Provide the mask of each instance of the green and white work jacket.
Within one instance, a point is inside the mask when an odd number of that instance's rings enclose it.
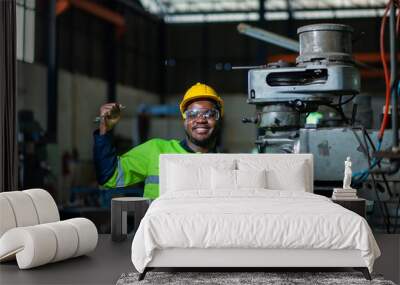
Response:
[[[144,181],[145,185],[144,190],[144,197],[154,199],[159,196],[159,158],[160,154],[184,154],[193,152],[187,145],[185,140],[181,141],[175,140],[152,139],[133,148],[121,156],[117,156],[115,149],[111,142],[111,134],[101,135],[97,132],[94,133],[94,159],[96,170],[97,179],[100,184],[107,188],[126,187]]]

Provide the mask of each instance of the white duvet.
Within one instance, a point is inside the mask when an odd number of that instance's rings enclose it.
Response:
[[[304,192],[250,189],[223,193],[201,193],[188,191],[167,193],[153,202],[141,222],[132,244],[132,261],[136,269],[141,273],[152,258],[155,249],[176,248],[272,248],[277,249],[284,248],[297,249],[359,249],[367,267],[372,271],[374,260],[380,256],[380,251],[365,219],[321,196]]]

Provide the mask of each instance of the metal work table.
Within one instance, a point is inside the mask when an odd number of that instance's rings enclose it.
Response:
[[[27,270],[19,270],[16,261],[4,263],[0,264],[0,285],[19,284],[111,284],[115,284],[122,273],[131,272],[135,270],[132,264],[130,256],[131,250],[132,236],[128,236],[128,239],[122,242],[111,242],[111,235],[99,235],[99,241],[96,249],[88,255],[62,261]]]

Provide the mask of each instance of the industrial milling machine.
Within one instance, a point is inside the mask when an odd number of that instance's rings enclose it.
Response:
[[[379,130],[368,129],[356,118],[358,105],[354,99],[360,93],[361,87],[360,73],[358,68],[363,63],[356,62],[352,55],[352,36],[353,30],[350,26],[338,24],[317,24],[300,27],[297,32],[299,36],[299,42],[294,41],[261,29],[255,28],[241,23],[238,27],[239,32],[299,52],[295,64],[279,61],[260,66],[252,67],[248,70],[248,96],[247,103],[255,105],[256,109],[254,117],[242,119],[244,123],[253,123],[257,125],[257,136],[255,143],[259,153],[312,153],[314,158],[315,193],[329,196],[333,188],[342,185],[344,162],[347,156],[351,157],[353,164],[353,186],[357,188],[359,196],[367,199],[368,219],[375,229],[392,233],[396,231],[399,213],[400,176],[394,168],[398,166],[395,149],[398,143],[397,135],[397,110],[393,112],[395,131],[387,129],[383,138],[379,138]],[[349,116],[343,111],[344,107],[351,107]],[[380,151],[384,149],[390,149],[389,153]],[[320,115],[325,112],[325,116]]]

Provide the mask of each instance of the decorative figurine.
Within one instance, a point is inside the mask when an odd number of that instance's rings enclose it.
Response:
[[[352,189],[351,186],[352,175],[352,171],[351,166],[352,168],[352,163],[349,156],[346,160],[345,163],[344,177],[343,182],[343,189]]]
[[[345,166],[343,182],[343,188],[334,188],[333,194],[332,195],[332,199],[335,200],[349,200],[356,199],[358,198],[356,189],[351,188],[352,172],[352,163],[350,157],[347,157],[345,162]]]

